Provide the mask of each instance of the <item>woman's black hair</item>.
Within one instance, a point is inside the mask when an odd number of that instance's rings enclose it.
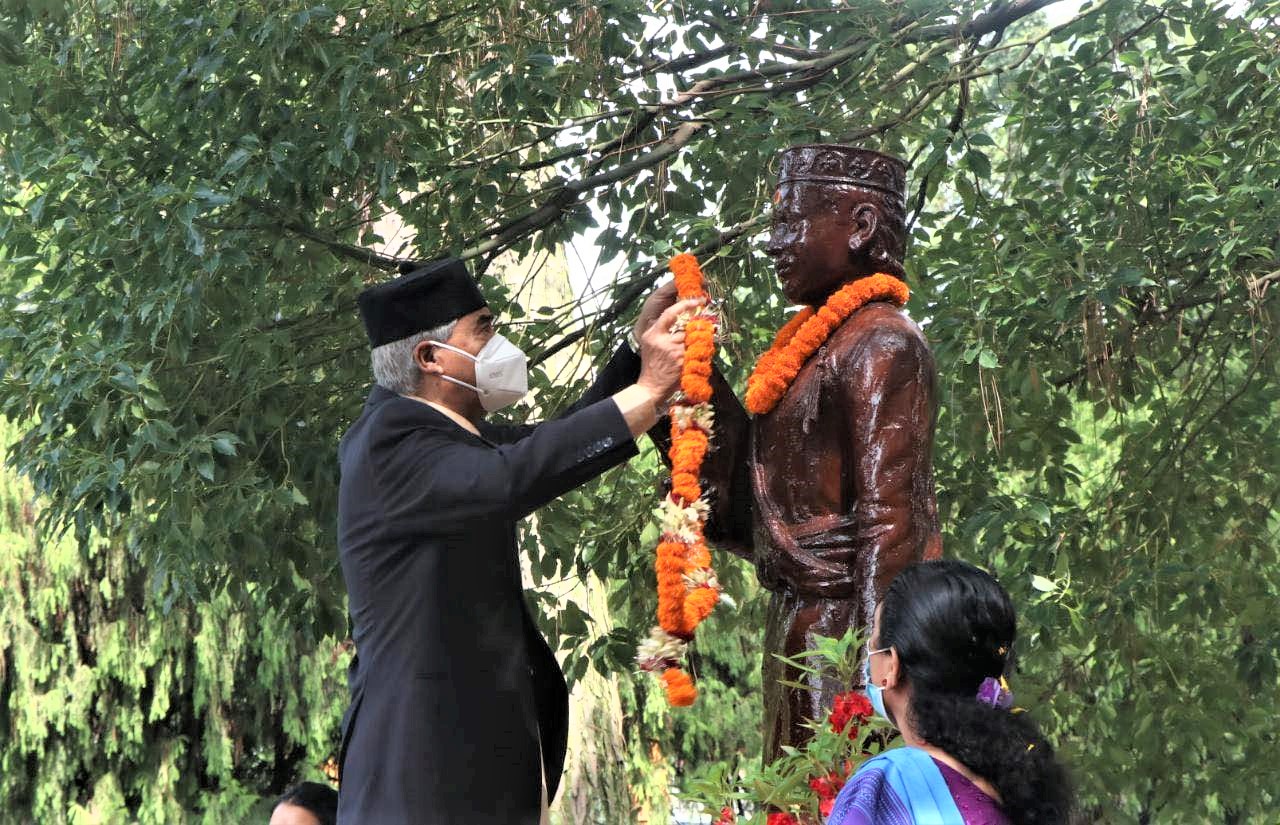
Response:
[[[1010,597],[992,576],[971,565],[951,559],[912,564],[893,580],[882,601],[877,648],[894,647],[911,693],[910,722],[918,738],[947,753],[993,785],[1000,795],[1004,812],[1017,825],[1060,824],[1070,820],[1072,795],[1067,773],[1027,712],[1013,712],[979,701],[976,696],[985,678],[1004,675],[1016,633],[1016,620]]]
[[[276,804],[288,804],[303,808],[314,815],[322,825],[336,825],[338,797],[337,792],[327,784],[307,781],[299,783],[287,789],[278,800]]]

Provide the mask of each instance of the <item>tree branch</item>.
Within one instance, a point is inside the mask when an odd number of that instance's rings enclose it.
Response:
[[[532,194],[545,199],[533,210],[481,233],[461,253],[462,259],[491,258],[519,239],[559,221],[584,193],[618,182],[667,161],[690,143],[709,122],[706,118],[688,120],[667,134],[653,150],[607,171],[599,171],[606,159],[616,152],[623,152],[628,143],[652,124],[661,112],[697,104],[700,100],[754,93],[772,94],[811,87],[833,69],[865,52],[871,45],[870,39],[857,39],[840,48],[802,60],[772,62],[743,71],[701,79],[671,99],[640,107],[641,116],[629,123],[619,135],[586,151],[570,150],[557,157],[556,161],[597,151],[600,155],[588,164],[580,180],[555,184]],[[1051,4],[1057,0],[1024,0],[1012,3],[998,2],[959,29],[959,37],[973,40],[1004,29],[1016,21]],[[901,83],[958,33],[953,25],[939,25],[917,28],[919,19],[907,19],[895,28],[893,39],[898,42],[943,41],[897,71],[889,83]],[[297,221],[284,221],[282,228],[325,246],[334,254],[388,271],[394,271],[402,261],[363,248],[327,239],[311,228]],[[893,128],[936,100],[941,92],[921,95],[901,116],[848,136],[858,140]],[[725,46],[666,62],[651,71],[674,71],[700,66],[738,47]],[[767,80],[792,74],[793,80],[770,86],[734,87],[741,82]],[[619,116],[620,110],[579,120]],[[1081,15],[1094,13],[1105,1]],[[548,164],[543,161],[534,163],[534,169]]]
[[[1184,441],[1172,463],[1175,470],[1181,463],[1186,453],[1213,422],[1219,421],[1221,417],[1248,389],[1253,383],[1265,361],[1266,356],[1275,340],[1274,336],[1268,339],[1265,345],[1261,348],[1252,364],[1248,368],[1244,378],[1239,387],[1229,396],[1209,415],[1202,419],[1200,424]]]
[[[645,291],[651,287],[666,270],[666,263],[648,268],[630,280],[617,296],[611,305],[599,313],[594,320],[596,325],[609,323],[620,317]],[[767,212],[720,231],[714,239],[687,250],[691,254],[702,257],[712,254],[754,230],[762,228],[768,223],[771,214]],[[535,354],[530,360],[530,364],[538,364],[560,351],[582,339],[590,332],[591,326],[585,326],[564,335]]]
[[[492,239],[464,250],[459,256],[464,260],[481,256],[504,248],[523,235],[542,229],[559,219],[571,206],[577,203],[581,194],[590,190],[622,180],[666,160],[690,142],[709,121],[703,120],[685,122],[672,132],[653,150],[639,158],[602,173],[561,185],[543,206],[509,224]]]
[[[445,22],[465,15],[469,15],[485,7],[488,4],[474,3],[462,8],[399,30],[391,35],[393,39],[401,39],[426,29],[434,28]]]
[[[1167,323],[1186,310],[1213,304],[1215,313],[1232,294],[1222,290],[1216,290],[1211,295],[1189,300],[1186,295],[1161,309],[1138,313],[1133,322],[1133,326],[1135,330]],[[1109,354],[1103,353],[1069,374],[1050,381],[1053,386],[1059,388],[1073,384],[1078,380],[1092,367],[1096,367],[1107,360]],[[1246,281],[1247,297],[1255,302],[1263,300],[1265,296],[1255,287],[1255,283],[1261,286],[1271,282],[1280,282],[1280,270],[1259,278]],[[1203,276],[1187,288],[1188,293],[1199,283],[1204,280]],[[1174,367],[1182,365],[1183,359]],[[1207,324],[1201,335],[1207,330]]]
[[[669,72],[676,73],[701,66],[739,50],[739,47],[733,44],[727,44],[722,46],[702,52],[696,52],[677,58],[665,61],[649,60],[640,60],[641,68],[631,72],[622,74],[623,79],[629,80],[660,72]]]
[[[387,271],[396,271],[404,260],[383,255],[371,249],[340,242],[324,236],[302,222],[285,218],[279,224],[279,228],[320,244],[337,256],[342,257]],[[282,218],[280,210],[273,205],[253,197],[245,196],[244,201],[262,212]]]
[[[1280,269],[1265,275],[1248,279],[1247,283],[1249,291],[1256,297],[1260,297],[1264,289],[1268,284],[1273,283],[1280,282]]]

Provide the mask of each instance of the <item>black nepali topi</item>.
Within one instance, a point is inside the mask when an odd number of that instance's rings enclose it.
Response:
[[[462,260],[450,257],[432,261],[422,265],[408,265],[409,272],[393,280],[366,288],[357,298],[360,313],[372,348],[406,338],[417,333],[442,326],[488,304]]]

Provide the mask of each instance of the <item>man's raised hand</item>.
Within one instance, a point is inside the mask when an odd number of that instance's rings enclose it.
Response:
[[[677,292],[674,280],[670,280],[653,290],[646,299],[634,325],[634,335],[636,341],[641,341],[644,335],[661,315],[674,304],[677,298]]]
[[[670,305],[648,327],[640,338],[641,348],[641,372],[637,384],[650,392],[656,405],[663,406],[679,386],[684,357],[685,331],[671,332],[680,314],[693,311],[703,304],[702,299],[688,299]]]

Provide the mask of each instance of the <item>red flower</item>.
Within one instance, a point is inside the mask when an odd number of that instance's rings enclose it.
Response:
[[[854,691],[836,695],[830,718],[831,730],[836,733],[842,733],[848,729],[848,734],[851,739],[855,738],[862,724],[873,715],[874,709],[869,701],[863,693]],[[849,727],[850,721],[854,722],[853,726]]]
[[[722,808],[718,819],[712,825],[733,825],[736,821],[732,808],[728,806]]]
[[[824,818],[830,815],[836,798],[847,780],[846,776],[835,772],[833,772],[824,777],[813,777],[808,784],[818,797],[819,803],[819,812]]]
[[[789,813],[770,813],[767,818],[767,825],[800,825],[799,820],[793,815]]]

